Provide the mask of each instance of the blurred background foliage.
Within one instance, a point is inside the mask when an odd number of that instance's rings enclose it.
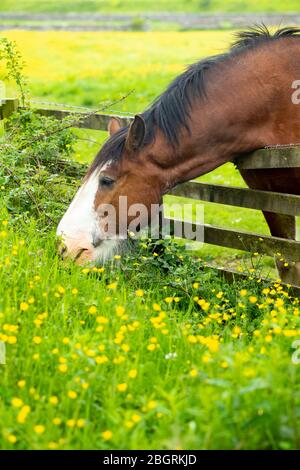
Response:
[[[299,0],[262,0],[258,2],[257,0],[161,0],[157,1],[149,0],[52,0],[2,0],[0,4],[0,11],[43,12],[84,12],[135,13],[161,11],[180,12],[215,12],[219,11],[228,12],[294,12],[299,10]]]

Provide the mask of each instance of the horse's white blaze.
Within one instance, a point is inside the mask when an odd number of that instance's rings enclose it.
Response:
[[[94,208],[94,202],[98,184],[98,179],[94,173],[79,189],[69,207],[60,222],[57,229],[57,234],[67,237],[76,238],[81,234],[89,235],[89,238],[92,242],[92,233],[96,220],[96,214]]]
[[[97,247],[93,247],[93,241],[101,239],[101,230],[98,217],[94,207],[94,202],[98,187],[99,177],[102,171],[106,169],[109,163],[106,163],[101,169],[101,171],[95,171],[83,185],[79,189],[57,228],[57,235],[60,236],[66,247],[68,254],[75,256],[81,250],[85,250],[80,260],[83,261],[92,261],[109,258],[117,245],[116,240],[105,240]]]

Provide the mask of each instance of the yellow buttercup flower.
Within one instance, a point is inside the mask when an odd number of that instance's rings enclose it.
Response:
[[[137,369],[131,369],[128,373],[128,377],[131,378],[136,378],[137,376]]]
[[[67,425],[67,427],[72,428],[76,425],[76,421],[73,419],[68,419],[66,423]]]
[[[123,392],[125,392],[126,391],[128,386],[127,385],[126,383],[121,383],[117,385],[117,387],[118,391]]]
[[[138,423],[141,419],[141,416],[140,415],[135,413],[135,414],[132,415],[131,419],[134,423]]]
[[[139,289],[135,291],[135,295],[138,297],[143,297],[144,295],[144,291],[141,289]]]
[[[113,434],[110,430],[105,430],[107,431],[102,432],[102,436],[104,440],[110,440],[112,438]]]
[[[239,326],[235,326],[232,331],[232,335],[235,335],[236,337],[240,335],[241,333],[241,328]]]
[[[45,426],[41,425],[38,425],[34,426],[34,432],[38,434],[43,434],[45,431]]]
[[[17,419],[18,423],[23,424],[25,423],[27,416],[30,412],[30,407],[28,405],[24,405],[21,409],[17,417]]]
[[[151,400],[147,403],[146,407],[148,410],[152,410],[156,408],[157,406],[157,402],[155,400]]]
[[[12,398],[11,402],[12,406],[16,408],[20,408],[23,404],[23,401],[19,398],[15,397],[13,398]]]
[[[88,311],[90,314],[96,314],[97,312],[97,308],[95,306],[91,306]]]
[[[117,288],[117,284],[118,283],[114,282],[107,285],[108,290],[109,289],[112,289],[113,290]]]
[[[125,361],[125,357],[121,355],[117,356],[115,359],[114,357],[113,363],[116,364],[120,364],[124,362]]]
[[[27,311],[29,307],[28,303],[26,302],[21,302],[20,305],[20,310],[23,311]]]
[[[217,339],[213,338],[208,338],[206,344],[208,348],[211,352],[217,352],[219,349],[219,341]]]
[[[107,324],[108,322],[108,318],[103,316],[97,316],[96,319],[97,322],[101,324]]]
[[[52,450],[57,449],[58,445],[59,444],[54,441],[52,441],[48,443],[48,448]]]
[[[289,337],[291,337],[296,335],[299,333],[295,330],[291,329],[290,330],[286,329],[288,330],[283,330],[283,332],[284,336]]]
[[[189,374],[191,377],[195,377],[198,376],[198,371],[195,369],[191,369],[189,373]]]
[[[106,355],[98,355],[100,356],[96,356],[95,360],[97,364],[103,364],[107,362],[108,362],[109,359],[108,358]]]
[[[117,306],[116,309],[116,313],[118,316],[122,316],[125,312],[125,308],[122,306]]]
[[[130,420],[126,420],[124,424],[126,428],[131,429],[134,425],[134,423]]]

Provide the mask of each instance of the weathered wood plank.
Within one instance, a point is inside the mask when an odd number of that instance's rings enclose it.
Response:
[[[200,200],[216,203],[228,205],[267,211],[278,213],[293,215],[295,216],[300,215],[300,196],[266,191],[262,191],[223,185],[217,185],[202,183],[195,181],[191,181],[177,186],[167,194],[178,196]]]
[[[296,145],[289,147],[283,146],[279,146],[272,148],[267,148],[258,150],[246,156],[238,157],[234,162],[238,169],[256,169],[279,168],[291,168],[300,167],[300,145]]]
[[[194,233],[197,229],[200,234],[203,229],[204,240],[196,240],[206,243],[229,248],[233,248],[238,250],[250,252],[255,252],[266,255],[272,256],[276,253],[280,253],[287,261],[300,261],[300,242],[281,238],[255,234],[247,231],[238,231],[230,229],[218,227],[212,225],[193,223],[176,219],[164,217],[164,225],[170,227],[170,234],[176,237],[191,239],[187,234]]]
[[[17,99],[3,99],[5,100],[0,100],[1,105],[0,106],[0,120],[2,120],[7,118],[14,112],[18,109],[19,105],[19,100]]]
[[[70,116],[74,116],[74,125],[73,127],[90,129],[97,130],[107,131],[109,121],[111,117],[117,117],[124,126],[131,122],[132,118],[123,116],[102,114],[100,113],[92,113],[76,112],[65,110],[52,109],[44,108],[35,108],[35,111],[42,115],[46,116],[50,116],[60,120],[66,117]]]

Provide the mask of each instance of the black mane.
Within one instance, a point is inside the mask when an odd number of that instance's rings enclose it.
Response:
[[[229,52],[204,59],[188,67],[187,70],[175,78],[164,92],[141,114],[145,121],[147,132],[145,139],[144,146],[153,140],[156,126],[162,131],[170,144],[174,147],[178,144],[178,131],[182,128],[189,130],[189,120],[193,102],[197,99],[204,99],[206,96],[206,90],[207,72],[215,68],[227,59],[246,50],[256,47],[262,44],[286,37],[293,37],[300,38],[300,28],[286,27],[271,33],[265,25],[261,24],[248,29],[248,30],[237,33],[235,42],[231,46]],[[129,126],[126,126],[106,141],[92,165],[90,171],[94,170],[104,161],[118,159],[122,153]]]

